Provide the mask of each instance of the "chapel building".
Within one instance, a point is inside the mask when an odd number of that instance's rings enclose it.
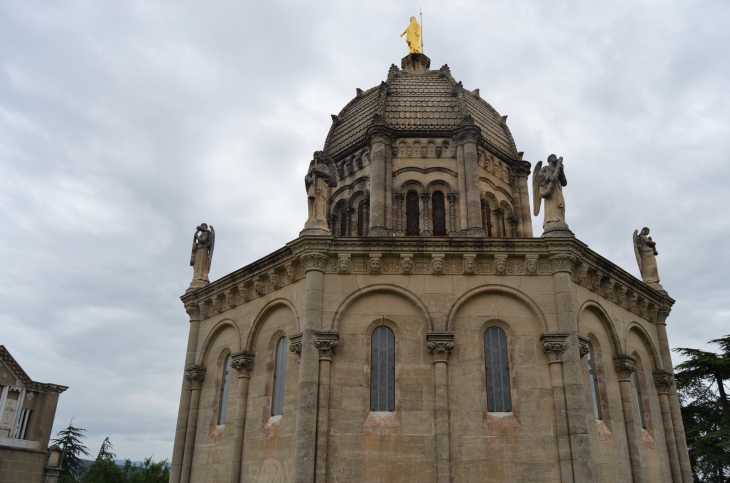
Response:
[[[692,482],[692,477],[666,333],[666,321],[674,301],[657,283],[641,281],[586,246],[566,227],[559,175],[565,180],[561,159],[551,159],[545,188],[527,188],[531,164],[522,159],[506,121],[476,90],[466,90],[446,66],[431,71],[429,57],[415,52],[390,68],[384,83],[358,93],[334,118],[322,150],[315,153],[305,179],[310,215],[299,238],[259,260],[210,283],[207,278],[215,231],[199,226],[191,260],[197,274],[182,299],[189,318],[189,337],[173,454],[171,483],[244,482],[348,483],[553,482],[567,483]],[[548,220],[535,238],[531,215],[536,195],[545,199],[561,195],[550,210],[562,210],[562,220]]]

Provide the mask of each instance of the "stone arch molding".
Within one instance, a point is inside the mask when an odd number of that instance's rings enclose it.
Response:
[[[230,319],[223,319],[215,325],[206,338],[201,349],[197,363],[199,365],[204,365],[211,347],[214,341],[223,330],[228,327],[232,327],[236,332],[238,336],[237,339],[238,342],[235,348],[231,347],[231,352],[235,352],[240,351],[241,333],[236,323]]]
[[[389,293],[401,296],[412,303],[417,308],[418,308],[424,317],[428,326],[428,330],[434,331],[433,320],[426,306],[421,299],[411,292],[406,289],[394,285],[386,284],[378,284],[369,286],[359,289],[347,296],[337,309],[333,318],[330,329],[338,330],[341,317],[354,302],[366,295],[373,293]]]
[[[466,302],[479,295],[490,294],[498,294],[510,296],[525,305],[541,325],[544,332],[550,332],[549,327],[545,315],[536,303],[528,296],[525,293],[511,287],[503,285],[487,285],[474,288],[461,296],[453,305],[447,317],[445,331],[453,331],[454,320],[459,311]]]
[[[597,302],[592,300],[588,300],[580,307],[578,320],[579,324],[585,310],[590,310],[594,312],[605,328],[611,341],[611,346],[614,356],[623,354],[623,352],[619,337],[614,324],[605,309]]]
[[[626,342],[628,352],[628,336],[631,331],[635,331],[646,347],[652,360],[652,365],[654,370],[662,370],[663,366],[656,347],[645,329],[638,323],[634,321],[628,325],[624,339]]]
[[[289,308],[296,322],[297,330],[299,330],[299,318],[295,307],[289,300],[282,298],[277,298],[267,303],[259,312],[254,320],[246,340],[245,349],[249,351],[253,351],[253,345],[261,327],[266,320],[269,314],[278,308],[283,307]]]

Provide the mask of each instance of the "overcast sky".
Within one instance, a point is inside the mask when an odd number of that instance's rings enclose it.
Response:
[[[578,237],[596,251],[638,277],[631,239],[634,230],[648,225],[659,248],[659,270],[665,289],[678,301],[667,322],[671,346],[707,347],[705,341],[730,333],[730,217],[726,214],[730,168],[730,4],[726,1],[498,1],[243,1],[132,1],[120,2],[0,0],[0,217],[4,234],[0,239],[0,339],[34,380],[71,386],[60,398],[54,433],[76,416],[75,425],[88,429],[88,444],[95,455],[104,437],[109,436],[119,458],[170,457],[189,322],[179,298],[191,280],[190,245],[195,226],[203,221],[216,226],[217,241],[211,279],[216,279],[273,251],[297,236],[307,215],[303,178],[312,152],[322,148],[332,118],[360,89],[368,89],[386,79],[388,67],[408,53],[399,35],[422,6],[425,50],[435,69],[448,62],[455,78],[490,102],[507,120],[520,152],[533,164],[553,152],[565,159],[567,222]]]

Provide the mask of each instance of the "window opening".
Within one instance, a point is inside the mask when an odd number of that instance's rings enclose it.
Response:
[[[511,401],[510,378],[506,334],[500,327],[490,327],[485,333],[484,339],[487,388],[488,412],[512,412]]]
[[[600,399],[598,391],[598,382],[593,349],[592,344],[588,341],[588,349],[587,360],[590,378],[591,390],[593,405],[595,419],[600,420],[602,419],[600,404]]]
[[[406,218],[407,216],[406,231],[407,235],[419,235],[419,195],[414,191],[408,191],[406,198]]]
[[[445,236],[446,234],[445,205],[443,192],[439,191],[435,191],[432,195],[433,226],[433,236]]]
[[[225,424],[227,409],[230,382],[231,362],[231,356],[229,353],[226,357],[224,364],[224,368],[221,387],[221,394],[219,408],[218,425]]]
[[[283,415],[283,410],[284,386],[285,380],[286,360],[288,345],[287,337],[281,337],[278,342],[276,352],[275,361],[274,382],[273,387],[272,416]]]
[[[638,370],[633,371],[633,380],[637,399],[639,415],[642,429],[646,429],[646,427],[642,397],[641,388],[639,382]]]
[[[393,412],[395,409],[395,392],[394,388],[395,380],[394,356],[395,350],[394,332],[389,328],[385,326],[380,326],[374,330],[371,339],[371,411],[384,411]]]

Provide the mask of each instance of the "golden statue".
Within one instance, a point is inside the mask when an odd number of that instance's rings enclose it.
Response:
[[[406,41],[409,47],[409,54],[422,54],[422,41],[421,26],[418,22],[415,17],[411,16],[410,19],[410,23],[409,25],[400,36],[406,35]]]

